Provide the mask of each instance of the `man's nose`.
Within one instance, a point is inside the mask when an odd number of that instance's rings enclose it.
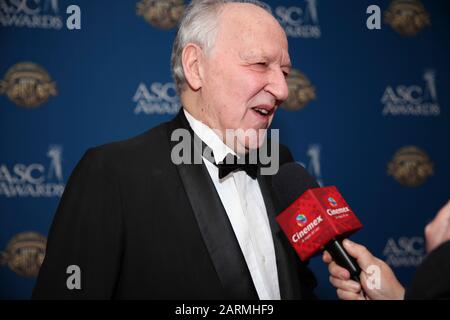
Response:
[[[272,70],[268,79],[268,83],[265,89],[267,91],[273,95],[276,99],[277,100],[282,102],[286,100],[288,97],[289,92],[285,75],[281,69],[275,69],[277,70]]]

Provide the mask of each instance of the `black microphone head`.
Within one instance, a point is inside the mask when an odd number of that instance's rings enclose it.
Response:
[[[273,176],[272,181],[272,185],[275,195],[279,201],[280,207],[283,210],[289,206],[308,189],[320,187],[315,178],[311,176],[303,166],[295,162],[290,162],[282,165],[276,175]]]

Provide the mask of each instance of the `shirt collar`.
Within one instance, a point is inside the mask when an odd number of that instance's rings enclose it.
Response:
[[[186,117],[186,118],[195,134],[206,144],[212,149],[214,156],[215,162],[218,163],[222,162],[226,155],[230,153],[236,156],[236,154],[230,147],[223,143],[220,137],[209,127],[207,125],[196,119],[185,109],[183,107],[183,111]]]

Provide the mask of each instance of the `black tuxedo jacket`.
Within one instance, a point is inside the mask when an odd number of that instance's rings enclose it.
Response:
[[[171,121],[160,125],[139,136],[126,141],[113,143],[88,150],[73,171],[61,200],[49,234],[46,255],[33,294],[34,299],[258,299],[251,276],[225,210],[204,164],[199,165],[173,164],[170,155],[175,142],[169,141],[173,129],[184,128],[191,130],[182,111]],[[270,176],[257,176],[266,206],[273,236],[281,295],[282,299],[314,299],[313,289],[317,285],[314,276],[295,253],[274,219],[279,210],[276,199],[272,193]],[[81,272],[81,289],[68,290],[67,281],[73,283],[72,273],[66,273],[69,265],[78,265]],[[280,146],[280,164],[293,160],[287,149]]]

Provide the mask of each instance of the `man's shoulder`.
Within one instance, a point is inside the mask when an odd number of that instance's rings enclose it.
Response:
[[[123,140],[112,142],[89,148],[85,153],[80,161],[79,165],[89,165],[92,169],[120,171],[132,169],[136,169],[142,167],[151,167],[156,162],[163,162],[167,160],[169,147],[168,122],[165,122],[140,134],[130,138]]]
[[[105,153],[109,155],[125,155],[136,152],[147,152],[152,149],[153,144],[160,145],[168,142],[168,131],[167,127],[168,123],[164,122],[144,132],[132,137],[122,140],[112,142],[101,145],[91,148],[91,150],[101,153]]]
[[[280,143],[279,146],[280,161],[280,165],[294,161],[294,159],[288,147]]]
[[[267,142],[267,150],[268,156],[272,156],[273,151],[274,152],[278,153],[278,156],[280,165],[294,161],[294,159],[288,147],[282,144],[277,142],[270,139],[268,139]]]

